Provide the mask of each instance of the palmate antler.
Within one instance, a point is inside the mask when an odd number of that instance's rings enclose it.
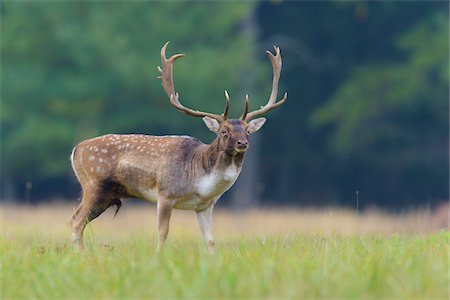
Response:
[[[161,48],[161,60],[162,68],[158,66],[158,69],[161,74],[162,75],[158,76],[162,80],[162,84],[166,93],[169,97],[171,104],[178,110],[189,115],[197,117],[203,117],[207,116],[221,122],[227,119],[229,105],[230,99],[227,91],[225,91],[226,103],[225,109],[222,115],[199,111],[197,110],[193,110],[182,105],[179,101],[179,94],[175,92],[173,82],[173,64],[175,60],[186,55],[184,54],[176,54],[167,59],[165,53],[169,42],[168,42]]]
[[[280,101],[276,102],[278,90],[278,84],[280,76],[282,65],[282,60],[279,47],[274,46],[275,52],[275,57],[270,51],[266,51],[270,60],[272,64],[273,70],[273,77],[272,90],[267,104],[263,106],[259,109],[248,113],[248,94],[246,97],[246,101],[244,114],[242,115],[240,119],[248,122],[252,119],[269,111],[279,106],[285,102],[287,98],[287,93],[285,93],[283,98]]]
[[[230,100],[228,93],[225,90],[226,103],[224,113],[220,115],[196,110],[193,110],[182,105],[179,100],[179,94],[175,92],[173,82],[173,64],[175,60],[186,55],[184,54],[176,54],[166,59],[166,50],[169,43],[168,41],[161,49],[161,58],[162,68],[158,67],[159,72],[162,74],[158,77],[162,80],[162,84],[166,93],[169,97],[171,104],[179,111],[195,117],[203,117],[207,116],[220,122],[227,120]],[[246,95],[245,104],[245,110],[240,119],[246,122],[279,106],[285,102],[287,98],[287,93],[285,93],[283,98],[280,101],[276,102],[278,90],[278,85],[282,64],[282,60],[279,48],[274,46],[275,52],[274,56],[270,51],[266,51],[273,67],[273,77],[272,90],[267,104],[263,106],[259,109],[248,113],[248,95]]]

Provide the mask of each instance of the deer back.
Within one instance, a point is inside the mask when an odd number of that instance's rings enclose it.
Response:
[[[187,136],[167,136],[131,135],[118,135],[110,134],[81,142],[74,149],[72,156],[72,164],[80,183],[84,186],[100,186],[103,182],[110,181],[120,184],[125,188],[130,197],[135,197],[147,199],[157,190],[165,190],[172,194],[183,193],[186,188],[195,178],[190,170],[190,166],[198,151],[206,146],[198,140]]]

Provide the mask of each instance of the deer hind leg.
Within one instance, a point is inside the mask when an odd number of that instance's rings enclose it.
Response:
[[[91,187],[83,188],[83,197],[81,202],[72,217],[69,223],[72,230],[72,240],[77,248],[81,250],[84,248],[83,237],[83,233],[85,228],[88,223],[99,216],[108,208],[113,205],[117,206],[114,217],[119,210],[122,204],[121,199],[127,196],[125,189],[120,185],[110,180],[105,180],[100,187]]]
[[[100,193],[96,192],[91,193],[84,193],[83,198],[79,206],[72,217],[70,223],[72,231],[72,240],[78,250],[84,250],[83,233],[85,228],[88,223],[99,216],[101,214],[112,204],[116,204],[117,199],[109,201],[109,199]]]
[[[74,212],[70,219],[68,225],[69,223],[69,225],[72,230],[75,222],[76,222],[78,214],[79,214],[83,207],[83,203],[81,202]]]

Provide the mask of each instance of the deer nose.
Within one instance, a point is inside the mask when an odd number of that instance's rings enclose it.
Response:
[[[244,150],[244,149],[248,148],[248,141],[244,140],[238,140],[236,144],[237,144],[237,148],[240,149]]]

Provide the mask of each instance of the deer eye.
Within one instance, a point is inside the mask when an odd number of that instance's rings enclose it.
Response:
[[[222,130],[221,131],[222,136],[227,137],[228,135],[228,131],[224,129]]]

